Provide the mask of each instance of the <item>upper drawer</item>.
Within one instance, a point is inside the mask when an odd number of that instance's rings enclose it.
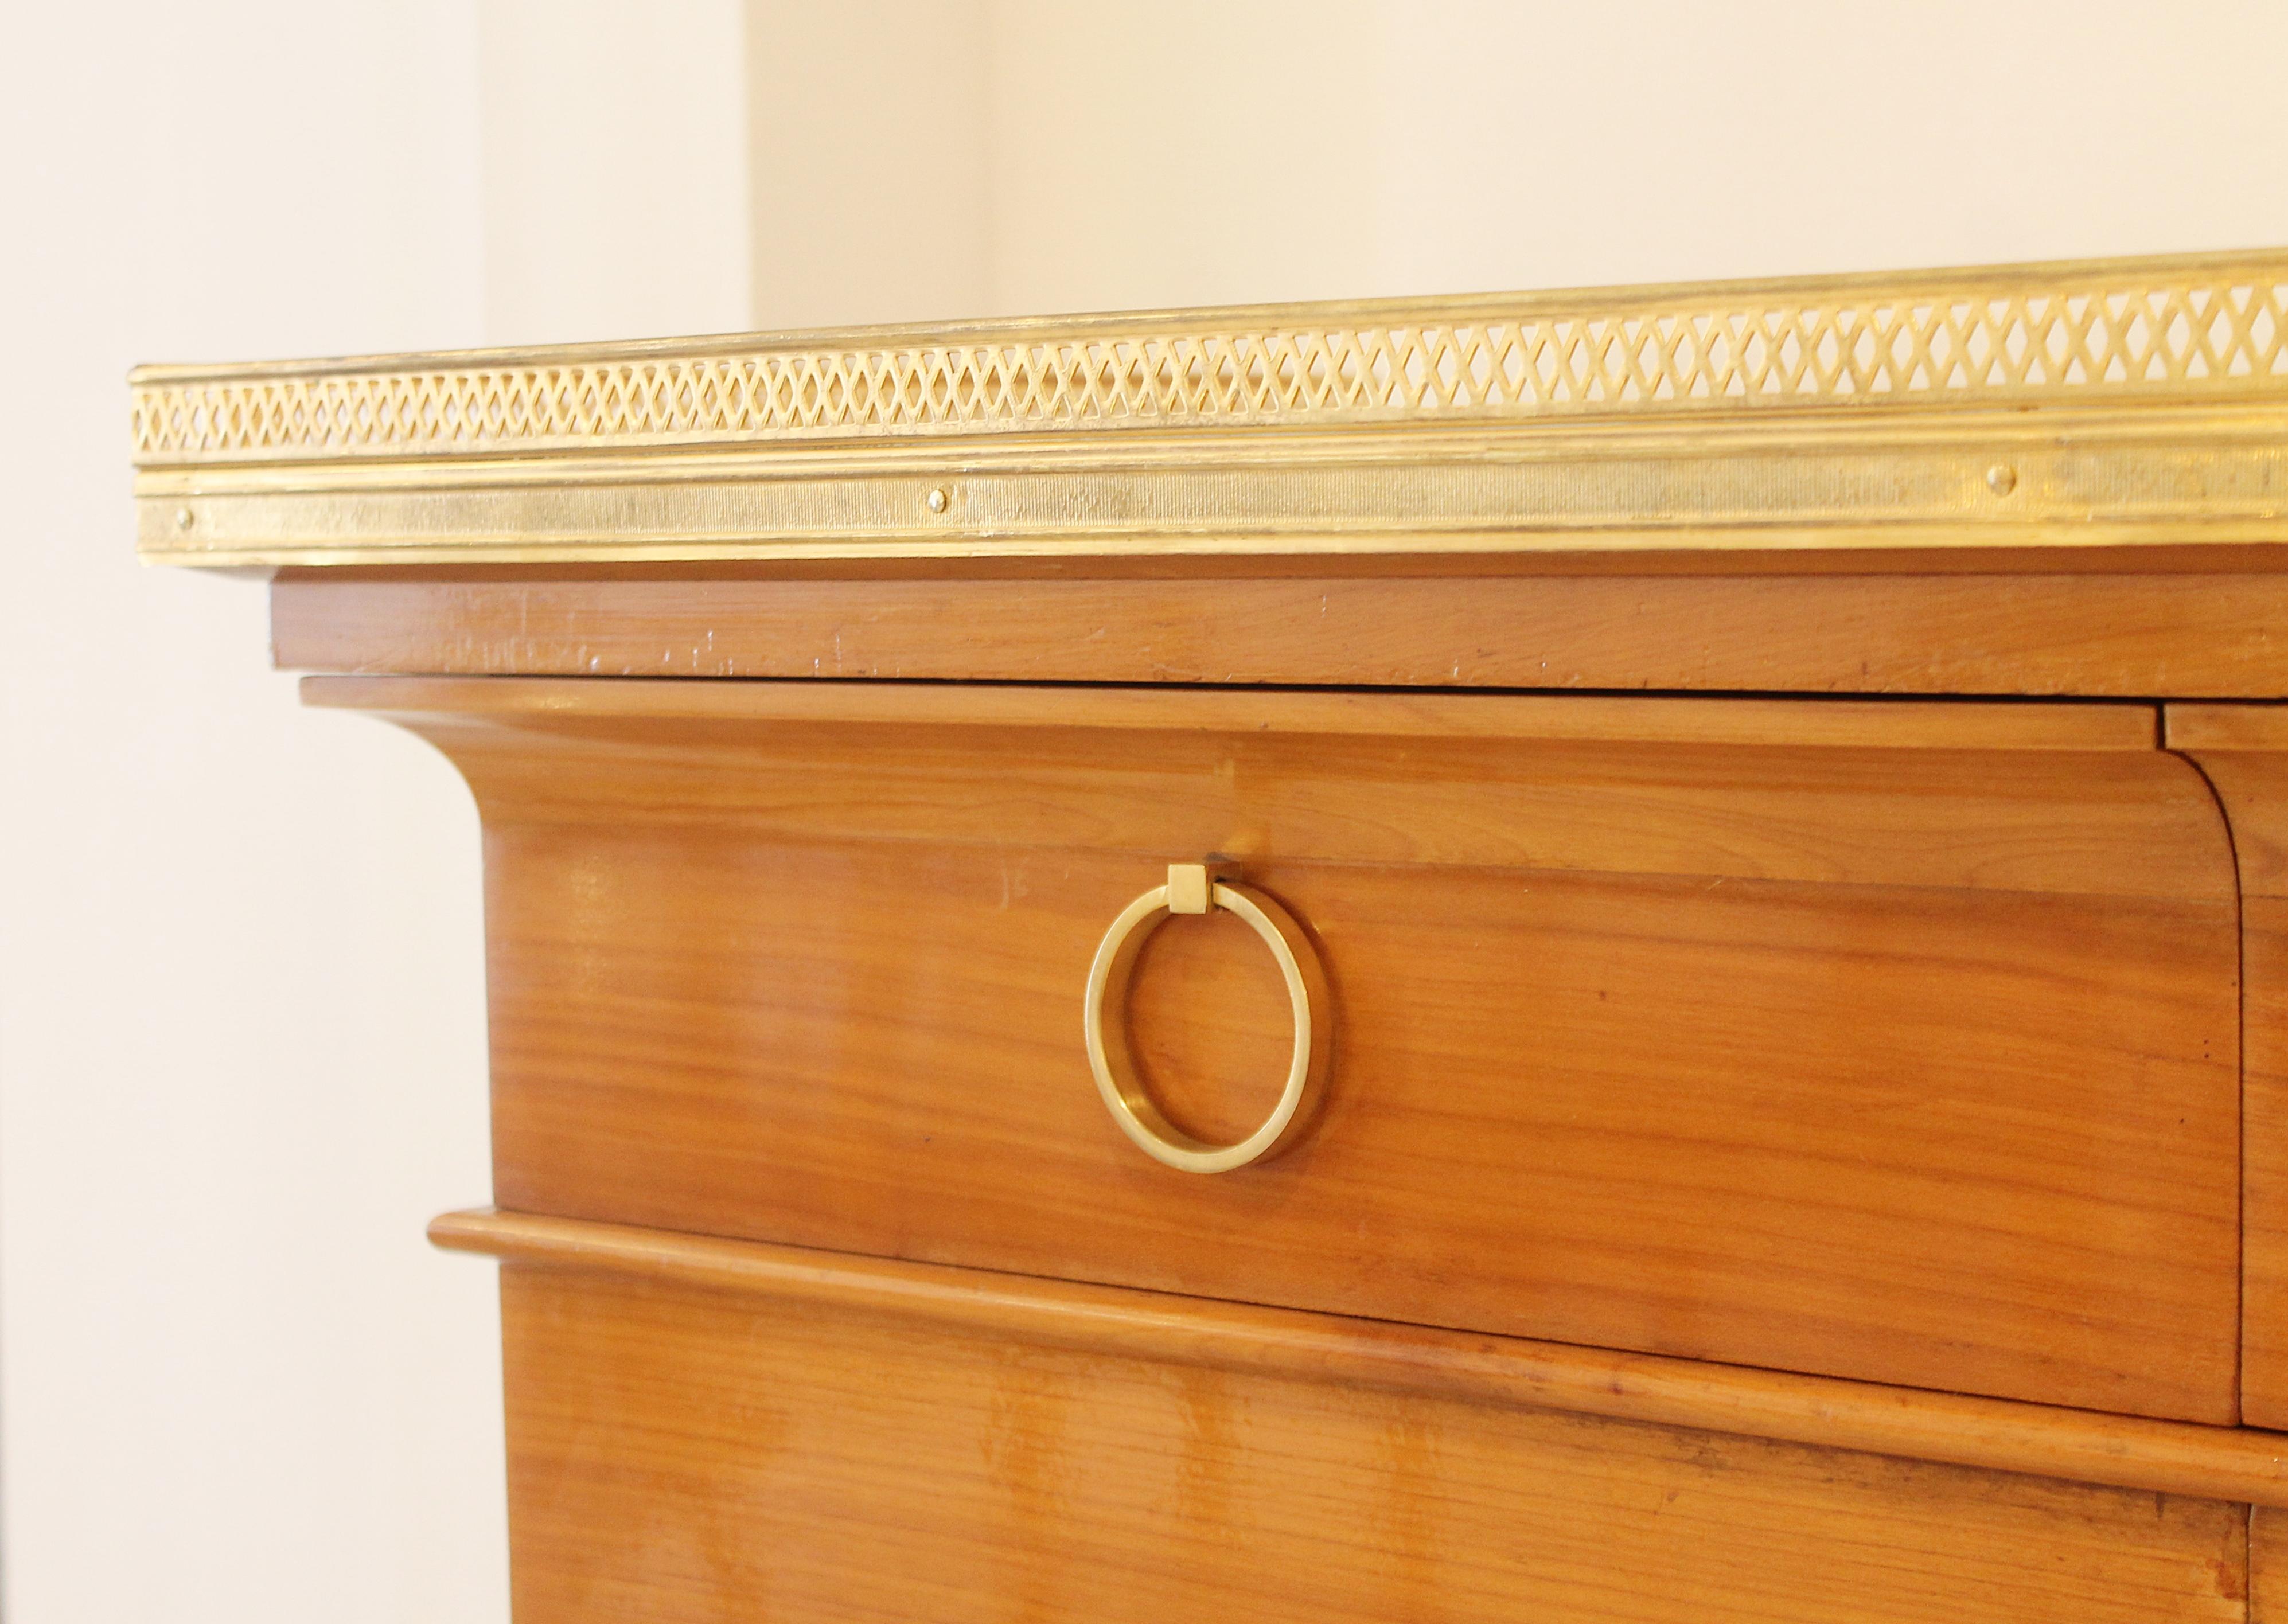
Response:
[[[486,815],[498,1200],[506,1207],[2220,1422],[2236,1417],[2238,1116],[2236,891],[2228,841],[2208,792],[2138,708],[973,689],[823,685],[314,678],[312,698],[397,712],[455,757]],[[1171,863],[1213,853],[1294,914],[1324,967],[1334,1056],[1318,1109],[1274,1158],[1212,1177],[1172,1170],[1132,1146],[1099,1101],[1082,1039],[1083,986],[1107,925]],[[1207,1137],[1237,1137],[1276,1091],[1290,1035],[1288,997],[1264,948],[1227,914],[1169,921],[1134,963],[1127,1026],[1148,1082],[1176,1121]]]

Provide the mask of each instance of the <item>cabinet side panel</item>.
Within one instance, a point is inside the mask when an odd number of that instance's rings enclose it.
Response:
[[[2250,1509],[2248,1617],[2251,1624],[2288,1624],[2288,1513],[2276,1508],[2258,1506]]]
[[[2279,712],[2251,708],[2171,708],[2168,722],[2171,741],[2183,747],[2213,783],[2230,822],[2243,891],[2244,1211],[2243,1216],[2243,1417],[2251,1425],[2288,1429],[2288,731]]]

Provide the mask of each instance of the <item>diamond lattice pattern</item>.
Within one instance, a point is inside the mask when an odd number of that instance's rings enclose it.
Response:
[[[893,433],[1013,432],[1126,426],[1342,423],[1399,417],[1529,417],[1619,410],[1857,404],[1937,396],[2069,399],[2116,391],[2266,392],[2288,380],[2288,282],[2276,274],[2067,290],[1914,296],[1600,313],[1589,311],[1435,322],[1362,321],[1093,332],[850,348],[767,347],[703,355],[145,384],[138,389],[133,428],[139,461],[156,462],[218,456],[327,456]]]

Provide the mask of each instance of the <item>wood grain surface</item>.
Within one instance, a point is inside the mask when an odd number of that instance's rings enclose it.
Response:
[[[1094,732],[1280,733],[1395,740],[1466,739],[1748,747],[1861,746],[1901,749],[2152,751],[2160,739],[2158,709],[2135,704],[1965,703],[1833,698],[1815,702],[1750,697],[1657,699],[1597,694],[1490,696],[1421,693],[925,684],[843,681],[686,682],[661,679],[591,681],[548,678],[440,679],[311,676],[301,683],[306,703],[533,720],[608,717],[669,723],[878,724],[1013,727]]]
[[[286,569],[273,584],[274,654],[287,669],[420,673],[731,677],[854,677],[1160,683],[2226,697],[2288,694],[2288,577],[2276,574],[1647,575],[1220,576],[1195,560],[1183,579],[1030,576],[979,562],[963,575],[757,569],[568,575]]]
[[[1500,1620],[1793,1624],[2136,1624],[2245,1618],[2246,1525],[2242,1507],[1655,1427],[981,1338],[909,1321],[549,1269],[510,1267],[504,1279],[514,1606],[520,1624],[677,1623],[737,1618],[943,1624],[972,1620]]]
[[[2288,1429],[2288,709],[2260,706],[2170,706],[2166,713],[2167,741],[2196,762],[2213,785],[2231,825],[2243,892],[2244,947],[2244,1415],[2254,1424]]]
[[[1863,716],[1855,744],[1648,743],[1700,725],[1650,700],[1608,714],[1610,739],[1499,737],[1494,697],[1470,737],[1287,732],[1278,694],[1252,727],[1205,706],[1199,731],[1083,693],[1030,723],[925,710],[805,719],[810,685],[655,685],[719,712],[663,715],[620,685],[362,680],[322,693],[408,716],[467,772],[486,815],[497,1199],[515,1208],[2217,1422],[2236,1419],[2238,1118],[2234,883],[2220,820],[2197,773],[2152,749],[1948,747],[1932,727],[2026,725],[1964,707],[1903,707],[1893,749],[1881,714]],[[1294,1152],[1240,1173],[1204,1179],[1154,1165],[1119,1136],[1094,1096],[1078,1034],[1081,978],[1104,925],[1170,861],[1227,852],[1314,931],[1337,1002],[1334,1079],[1312,1131]],[[1186,921],[1165,927],[1140,969],[1131,1031],[1170,1114],[1196,1133],[1235,1133],[1259,1109],[1288,1032],[1259,948]],[[2061,739],[2087,741],[2090,713],[2058,712]]]
[[[2274,1431],[2147,1418],[1535,1341],[486,1208],[443,1214],[429,1228],[437,1246],[529,1264],[737,1294],[764,1314],[791,1306],[861,1311],[991,1340],[1466,1401],[1667,1425],[2160,1493],[2288,1508],[2288,1439]]]
[[[2249,1624],[2288,1624],[2288,1511],[2271,1507],[2252,1506],[2249,1535]]]

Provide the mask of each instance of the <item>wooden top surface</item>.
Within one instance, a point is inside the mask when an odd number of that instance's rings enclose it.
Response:
[[[1820,552],[2267,548],[2288,535],[2288,250],[1817,279],[1129,314],[250,365],[141,368],[131,380],[141,554],[153,561],[214,565],[1110,556],[1712,553],[1737,561]]]

